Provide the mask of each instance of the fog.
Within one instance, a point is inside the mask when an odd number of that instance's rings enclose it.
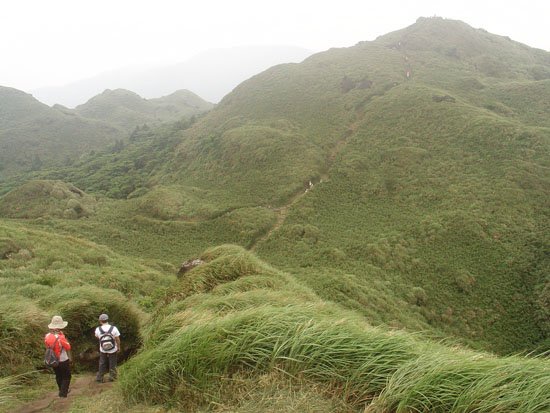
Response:
[[[127,73],[139,71],[147,67],[173,66],[192,59],[198,54],[214,49],[227,49],[246,46],[285,47],[315,52],[334,47],[349,46],[410,25],[420,16],[439,16],[461,20],[477,28],[481,27],[493,33],[508,36],[517,41],[546,50],[550,49],[549,1],[514,2],[510,4],[500,1],[392,1],[374,2],[344,0],[334,1],[252,1],[246,0],[189,2],[165,0],[148,1],[124,0],[111,1],[101,0],[90,1],[58,0],[51,2],[40,0],[7,0],[2,2],[2,23],[0,27],[0,53],[2,57],[0,68],[0,84],[28,91],[49,86],[65,85],[108,72]],[[250,73],[264,65],[300,60],[303,56],[282,56],[260,65],[254,62],[242,62],[243,73]]]

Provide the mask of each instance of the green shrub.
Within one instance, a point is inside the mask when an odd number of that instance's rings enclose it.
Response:
[[[0,300],[0,352],[5,361],[4,368],[0,374],[3,376],[11,374],[22,373],[31,370],[36,366],[41,366],[44,348],[43,339],[48,330],[47,326],[50,320],[46,312],[38,307],[33,301],[20,297],[1,295]]]
[[[7,238],[0,238],[0,259],[6,259],[11,255],[18,252],[21,248],[14,240]]]
[[[98,316],[103,313],[107,313],[111,322],[119,328],[122,336],[122,349],[121,358],[125,359],[137,351],[141,344],[140,327],[145,320],[145,314],[129,301],[118,291],[95,287],[88,286],[84,287],[59,289],[40,299],[39,303],[50,310],[54,314],[62,315],[63,319],[67,321],[68,325],[65,331],[74,349],[73,353],[79,364],[93,368],[97,367],[93,356],[97,352],[98,346],[97,340],[94,335],[95,328],[99,325]]]
[[[413,287],[409,295],[409,302],[412,304],[419,306],[423,306],[427,303],[428,299],[428,296],[426,292],[423,288],[419,287]]]

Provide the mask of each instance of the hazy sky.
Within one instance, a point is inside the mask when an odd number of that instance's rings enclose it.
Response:
[[[150,0],[0,0],[0,85],[27,90],[43,86],[60,85],[121,67],[173,63],[185,60],[198,52],[214,48],[261,44],[272,45],[296,45],[318,52],[333,47],[351,46],[362,40],[372,40],[378,36],[410,25],[420,16],[439,16],[461,20],[477,28],[481,27],[495,34],[505,35],[534,47],[550,50],[550,0],[519,1],[423,0],[408,1],[386,0],[377,1],[357,0],[312,1],[288,0],[265,1],[259,0]]]

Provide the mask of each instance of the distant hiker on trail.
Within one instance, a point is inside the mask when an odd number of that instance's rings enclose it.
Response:
[[[121,350],[120,337],[120,333],[116,326],[108,324],[108,314],[101,314],[99,317],[100,326],[96,327],[95,334],[99,341],[100,358],[99,359],[99,369],[96,378],[97,382],[102,383],[104,374],[109,370],[109,381],[114,381],[117,376],[117,353]]]
[[[61,316],[56,315],[52,317],[51,323],[48,326],[50,332],[46,334],[44,341],[47,349],[46,353],[45,362],[48,366],[51,366],[54,370],[59,391],[59,397],[67,398],[71,379],[70,358],[69,353],[71,346],[67,339],[61,330],[67,326],[68,322],[64,321]],[[53,355],[51,354],[53,349]]]

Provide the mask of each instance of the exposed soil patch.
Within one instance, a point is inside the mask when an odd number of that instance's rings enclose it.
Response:
[[[49,393],[42,398],[26,404],[14,410],[14,413],[56,412],[68,412],[74,398],[85,396],[87,397],[96,395],[112,387],[112,383],[107,382],[99,384],[95,382],[95,376],[91,375],[86,375],[72,380],[70,388],[70,392],[67,398],[59,398],[57,391]]]

